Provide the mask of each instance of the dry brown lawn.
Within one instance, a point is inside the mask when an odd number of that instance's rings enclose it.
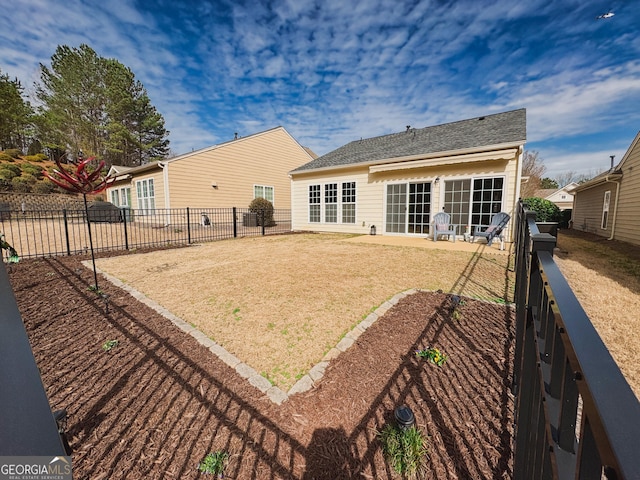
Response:
[[[612,242],[597,236],[575,231],[562,231],[559,236],[558,243],[559,251],[555,258],[560,268],[592,322],[638,398],[640,397],[640,317],[640,248],[619,242]]]
[[[221,241],[179,249],[99,259],[98,268],[114,276],[163,306],[175,315],[192,324],[278,386],[287,390],[327,353],[351,329],[386,300],[398,293],[409,289],[440,290],[469,297],[501,302],[512,301],[513,275],[508,266],[509,256],[495,254],[479,247],[476,252],[468,252],[365,244],[349,241],[350,236],[333,234],[297,234]]]

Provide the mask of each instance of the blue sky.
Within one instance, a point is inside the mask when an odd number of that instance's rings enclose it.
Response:
[[[232,139],[236,131],[242,136],[282,125],[301,143],[322,155],[353,140],[402,131],[409,125],[417,128],[525,107],[527,111],[528,150],[538,150],[550,177],[569,172],[594,174],[608,167],[610,154],[620,160],[640,128],[640,1],[565,0],[427,1],[379,0],[272,0],[195,1],[161,0],[0,0],[0,70],[20,80],[29,92],[39,77],[39,63],[48,64],[58,44],[76,47],[85,42],[103,57],[114,58],[131,68],[166,121],[173,153],[179,154]],[[613,18],[596,20],[597,15],[613,10]]]

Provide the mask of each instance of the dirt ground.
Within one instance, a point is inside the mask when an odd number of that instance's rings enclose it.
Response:
[[[558,250],[555,257],[558,265],[596,329],[636,395],[640,399],[640,314],[640,247],[622,242],[605,240],[605,238],[576,230],[562,230],[558,238]]]
[[[10,277],[53,410],[65,407],[69,413],[69,434],[73,453],[74,479],[201,478],[197,466],[207,453],[222,449],[232,454],[224,478],[247,479],[374,479],[395,478],[382,456],[377,434],[391,420],[394,408],[404,403],[414,411],[418,427],[429,437],[425,478],[454,479],[510,478],[512,474],[511,430],[513,402],[508,392],[512,374],[513,312],[508,306],[468,298],[454,316],[449,293],[422,292],[404,298],[372,326],[348,350],[331,362],[323,378],[312,390],[293,396],[279,407],[191,337],[123,291],[101,279],[101,289],[111,297],[108,314],[102,300],[87,289],[93,274],[81,265],[82,257],[61,257],[25,261],[10,268]],[[435,345],[450,357],[441,368],[416,357],[415,350]],[[102,347],[109,340],[118,340],[118,345],[105,352]],[[319,282],[332,279],[314,276]]]
[[[248,238],[209,243],[187,248],[100,259],[97,266],[158,303],[183,320],[193,325],[283,390],[288,390],[352,329],[383,302],[398,293],[413,288],[444,292],[502,302],[510,300],[513,289],[513,276],[507,269],[509,256],[464,252],[350,243],[348,235],[300,234],[259,238]]]

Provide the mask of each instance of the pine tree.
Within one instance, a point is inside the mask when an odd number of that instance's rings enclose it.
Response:
[[[23,95],[23,88],[17,79],[11,80],[8,75],[4,74],[0,70],[0,150],[5,150],[11,148],[17,148],[24,152],[32,134],[32,122],[33,110],[29,102],[24,100]]]
[[[87,156],[95,156],[106,161],[107,165],[117,164],[131,166],[166,157],[168,153],[168,132],[164,127],[164,119],[151,104],[145,89],[130,69],[116,60],[99,57],[93,49],[83,43],[78,49],[60,45],[52,57],[50,68],[41,64],[42,85],[37,86],[37,95],[43,103],[39,123],[41,136],[48,147],[70,151],[72,156],[81,151]]]

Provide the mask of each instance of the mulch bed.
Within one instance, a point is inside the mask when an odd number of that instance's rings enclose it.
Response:
[[[514,313],[510,307],[468,299],[458,309],[460,315],[452,315],[452,297],[444,293],[420,292],[406,297],[367,330],[349,350],[332,361],[316,387],[277,406],[190,336],[178,330],[168,320],[101,278],[100,288],[110,296],[107,314],[104,302],[86,287],[93,283],[93,273],[80,265],[81,257],[26,260],[11,268],[10,277],[53,410],[65,407],[69,413],[68,432],[72,448],[75,479],[207,478],[198,471],[198,464],[210,451],[225,450],[231,455],[225,478],[246,479],[370,479],[399,478],[386,464],[377,435],[392,420],[395,407],[406,403],[414,412],[418,427],[429,436],[425,478],[451,479],[512,478],[512,398],[509,392],[513,366]],[[441,368],[415,356],[416,349],[435,345],[450,357]],[[109,340],[118,340],[118,346],[104,352],[102,345]]]

